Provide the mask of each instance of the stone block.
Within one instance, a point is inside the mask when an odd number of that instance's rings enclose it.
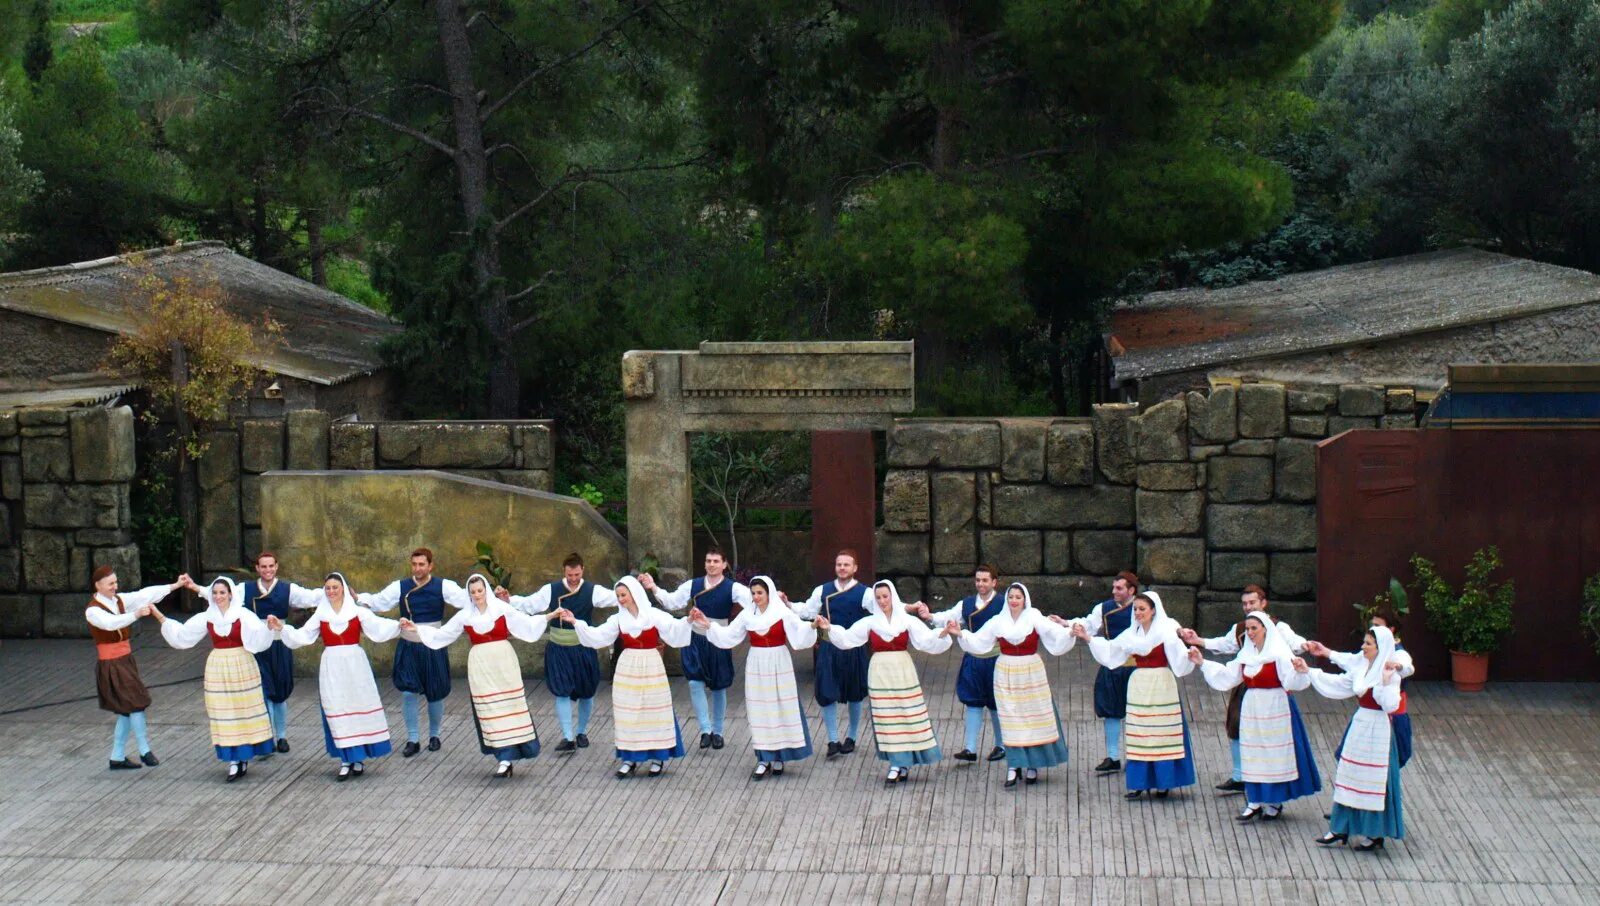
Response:
[[[59,592],[69,590],[68,572],[69,568],[68,546],[66,536],[58,531],[26,530],[22,532],[21,549],[25,590],[40,592]]]
[[[87,547],[98,547],[122,545],[132,543],[132,532],[128,527],[113,529],[80,529],[73,533],[73,540],[76,545]]]
[[[1049,574],[1065,574],[1073,571],[1072,546],[1072,533],[1068,531],[1054,531],[1048,530],[1043,532],[1043,571]]]
[[[1218,550],[1275,551],[1313,550],[1316,545],[1316,507],[1312,505],[1281,503],[1266,504],[1210,504],[1207,509],[1207,536],[1211,549]]]
[[[285,467],[292,470],[323,470],[328,468],[330,419],[327,413],[317,410],[291,410],[285,417],[286,445]]]
[[[120,587],[126,589],[136,589],[142,586],[143,581],[139,548],[135,545],[126,545],[94,549],[92,553],[91,568],[97,568],[103,565],[109,565],[115,570],[118,576]]]
[[[1269,611],[1277,621],[1287,624],[1302,636],[1314,637],[1318,627],[1317,604],[1311,601],[1280,600],[1273,598],[1269,605]],[[1349,647],[1359,647],[1359,643],[1354,643]],[[1336,649],[1342,646],[1334,645]]]
[[[1251,456],[1224,456],[1211,458],[1207,463],[1208,489],[1209,499],[1214,502],[1223,503],[1258,502],[1271,500],[1273,492],[1273,459]]]
[[[1227,446],[1222,444],[1212,445],[1190,445],[1190,459],[1195,462],[1202,463],[1214,456],[1223,455],[1227,450]]]
[[[1193,490],[1197,488],[1198,468],[1196,464],[1185,462],[1161,462],[1157,463],[1141,463],[1138,467],[1137,486],[1143,490],[1170,491],[1179,490]]]
[[[1279,442],[1275,459],[1275,492],[1278,499],[1287,501],[1308,502],[1316,499],[1317,485],[1316,441],[1302,439],[1284,439]]]
[[[928,467],[952,469],[998,469],[1003,459],[1000,424],[994,421],[976,420],[969,421],[912,419],[896,421],[889,435],[887,460],[890,467]]]
[[[624,398],[630,400],[646,400],[655,396],[655,356],[645,351],[630,351],[624,354],[622,365],[622,386]]]
[[[883,486],[883,528],[890,532],[928,532],[930,527],[929,473],[922,470],[889,470],[885,475]]]
[[[1327,433],[1328,419],[1326,415],[1317,414],[1315,415],[1293,415],[1289,416],[1288,429],[1290,435],[1302,437],[1320,438],[1325,437]]]
[[[1382,416],[1378,426],[1383,429],[1408,429],[1417,427],[1416,417],[1410,413],[1394,413]]]
[[[1238,411],[1239,435],[1248,438],[1268,438],[1280,436],[1286,431],[1286,393],[1283,385],[1268,383],[1251,383],[1242,385],[1239,390]]]
[[[953,606],[962,598],[974,593],[973,579],[970,573],[965,572],[955,576],[929,576],[923,584],[923,600],[936,610],[947,609]],[[901,580],[895,579],[898,589]],[[1002,581],[1006,581],[1009,577],[1002,577]]]
[[[1035,482],[1044,480],[1046,473],[1046,441],[1048,422],[1038,419],[1002,419],[1000,423],[1002,442],[1001,476],[1007,481]]]
[[[89,638],[90,628],[84,616],[88,594],[81,592],[63,594],[47,594],[42,597],[41,629],[45,638],[67,639]]]
[[[509,469],[491,470],[449,469],[441,471],[531,490],[549,492],[553,491],[553,474],[546,470],[531,470]]]
[[[215,489],[202,492],[200,502],[200,524],[199,551],[202,568],[208,572],[236,569],[242,562],[242,526],[239,482],[223,484]]]
[[[1195,588],[1179,586],[1157,586],[1150,589],[1160,594],[1165,612],[1182,626],[1193,627],[1197,605],[1197,594]]]
[[[12,529],[11,508],[7,505],[0,503],[0,547],[5,547],[11,545],[12,541]]]
[[[1047,615],[1059,615],[1071,617],[1083,616],[1099,601],[1109,596],[1109,583],[1100,577],[1076,575],[1058,576],[1030,575],[1002,576],[1002,582],[1019,581],[1028,587],[1033,604]]]
[[[1201,533],[1205,495],[1200,491],[1184,492],[1167,492],[1138,490],[1136,500],[1137,517],[1136,524],[1140,537],[1183,535],[1197,535]]]
[[[1199,443],[1227,443],[1237,438],[1237,390],[1231,386],[1219,386],[1209,393],[1191,392],[1187,395],[1189,425],[1191,438]]]
[[[244,558],[247,564],[253,563],[257,555],[266,548],[263,542],[263,531],[259,528],[247,528],[242,531],[242,545]]]
[[[921,576],[914,576],[909,575],[895,577],[894,582],[903,601],[912,602],[923,600],[923,580]]]
[[[1128,570],[1136,565],[1136,533],[1132,531],[1110,530],[1082,530],[1072,533],[1072,552],[1077,572],[1103,576],[1112,576],[1121,571]]]
[[[93,548],[75,547],[69,547],[68,589],[86,589],[90,587],[90,577],[92,572],[91,555]],[[135,587],[130,584],[129,588]]]
[[[1161,584],[1192,585],[1204,581],[1206,569],[1204,540],[1197,538],[1157,538],[1139,540],[1137,554],[1138,567],[1137,571],[1144,583]]]
[[[260,485],[261,479],[256,475],[242,475],[239,484],[240,506],[240,520],[242,525],[249,526],[259,526],[261,522],[260,497]]]
[[[0,594],[0,637],[16,639],[41,637],[43,628],[43,598],[37,595]]]
[[[991,563],[1004,575],[1034,574],[1042,572],[1042,533],[1035,530],[988,530],[979,533],[979,562]]]
[[[920,576],[928,573],[930,564],[929,538],[926,532],[897,533],[879,529],[875,537],[875,556],[877,572],[881,575],[908,576]]]
[[[1265,584],[1273,596],[1295,597],[1314,596],[1316,591],[1317,555],[1312,552],[1300,553],[1273,553],[1270,558],[1270,583]]]
[[[1337,404],[1337,394],[1328,387],[1310,387],[1308,388],[1292,388],[1287,391],[1287,407],[1290,414],[1324,414]]]
[[[952,569],[965,572],[975,567],[977,556],[976,531],[976,476],[969,472],[937,472],[932,475],[930,483],[931,497],[930,523],[933,570],[944,574]]]
[[[1332,437],[1349,430],[1377,428],[1378,424],[1378,419],[1374,417],[1351,417],[1339,415],[1328,417],[1327,436]]]
[[[0,412],[0,439],[12,438],[18,436],[19,429],[18,414],[16,410]]]
[[[1416,407],[1416,396],[1414,388],[1404,388],[1396,387],[1386,389],[1384,398],[1385,402],[1385,411],[1389,413],[1397,413],[1414,414]]]
[[[1134,420],[1137,414],[1137,404],[1098,404],[1093,407],[1093,421],[1098,465],[1102,475],[1109,481],[1118,484],[1132,484],[1136,479],[1136,460],[1134,454]]]
[[[1210,568],[1206,584],[1209,588],[1223,590],[1240,590],[1251,584],[1266,586],[1269,578],[1267,554],[1255,552],[1218,552],[1210,554]]]
[[[18,414],[18,424],[22,427],[64,426],[68,424],[69,410],[53,408],[32,408],[20,410]]]
[[[90,528],[115,529],[124,526],[122,497],[126,492],[126,485],[50,484],[26,484],[24,488],[23,523],[32,528]]]
[[[496,423],[423,423],[386,423],[378,427],[378,457],[380,465],[429,468],[470,469],[495,469],[512,467],[514,459],[510,426]]]
[[[329,433],[329,452],[330,468],[336,470],[371,470],[377,468],[376,446],[377,442],[377,426],[372,423],[332,423]]]
[[[1349,417],[1377,417],[1385,411],[1384,389],[1380,386],[1368,384],[1341,384],[1338,390],[1338,415]]]
[[[1095,457],[1096,435],[1094,422],[1086,419],[1053,422],[1047,430],[1047,474],[1049,482],[1059,485],[1085,486],[1093,484],[1095,479]]]
[[[976,517],[978,525],[987,527],[993,525],[992,510],[993,487],[1001,482],[999,474],[991,472],[977,472],[975,476],[976,502]]]
[[[212,431],[205,435],[205,450],[196,462],[197,482],[203,493],[237,482],[240,476],[239,461],[239,435],[232,431]]]
[[[0,499],[13,500],[21,500],[23,493],[23,488],[21,462],[20,456],[8,455],[0,457]]]
[[[1269,457],[1275,454],[1277,439],[1247,439],[1234,442],[1227,447],[1227,452],[1234,456],[1265,456]]]
[[[70,439],[66,437],[37,437],[23,436],[21,446],[21,461],[22,477],[25,482],[72,482]]]
[[[1187,405],[1183,399],[1171,399],[1153,405],[1138,417],[1135,432],[1137,439],[1137,461],[1142,462],[1183,461],[1187,459],[1188,438]]]
[[[554,461],[552,433],[548,425],[537,424],[533,425],[513,425],[513,442],[516,448],[522,455],[522,467],[533,469],[554,469]]]
[[[1196,622],[1192,625],[1202,637],[1215,637],[1226,633],[1243,615],[1237,596],[1226,600],[1201,598],[1197,603]]]
[[[249,419],[239,422],[240,440],[240,466],[245,472],[258,473],[282,469],[285,461],[285,419]]]
[[[1134,488],[1099,485],[1084,487],[1060,487],[1049,485],[999,485],[992,490],[994,523],[1000,527],[1061,529],[1078,528],[1127,528],[1134,525]]]
[[[112,409],[97,408],[74,411],[70,417],[70,437],[74,475],[77,481],[98,482],[130,482],[135,474],[135,451],[134,416],[131,408],[122,406]]]
[[[21,557],[21,549],[16,546],[0,547],[0,593],[14,593],[22,590]]]

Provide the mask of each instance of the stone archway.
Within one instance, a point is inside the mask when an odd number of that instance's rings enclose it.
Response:
[[[679,580],[692,573],[692,498],[688,434],[701,431],[764,431],[865,432],[889,430],[896,416],[910,413],[914,405],[914,344],[910,341],[863,341],[859,342],[703,342],[696,351],[628,351],[622,359],[622,382],[625,402],[628,485],[629,556],[635,566],[647,552],[658,557],[664,576]],[[860,475],[830,475],[842,485],[860,487]],[[849,438],[834,435],[828,442],[849,446]],[[859,468],[860,456],[855,456],[843,469]],[[865,462],[867,482],[872,482],[870,455]],[[872,514],[868,511],[866,540],[870,542]]]

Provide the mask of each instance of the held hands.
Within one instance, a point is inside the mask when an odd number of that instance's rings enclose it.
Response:
[[[819,615],[813,620],[812,624],[815,629],[824,631],[829,629],[831,625],[830,621],[824,616]]]
[[[1188,648],[1187,656],[1190,662],[1198,666],[1204,662],[1204,656],[1199,648],[1193,647]]]
[[[506,603],[510,603],[510,593],[505,587],[497,585],[494,589],[494,593],[495,597]]]
[[[642,572],[637,577],[642,587],[646,590],[652,592],[656,591],[656,584],[653,576],[647,572]]]
[[[1325,658],[1329,656],[1329,649],[1320,642],[1313,640],[1308,640],[1305,645],[1305,651],[1310,654],[1316,657]]]
[[[280,631],[285,627],[282,621],[279,617],[274,615],[269,615],[265,621],[267,628],[275,632]]]
[[[1179,629],[1179,637],[1186,645],[1193,646],[1198,646],[1202,644],[1201,640],[1197,633],[1190,627],[1184,627]]]
[[[547,621],[563,620],[568,621],[572,620],[573,616],[570,611],[565,608],[558,608],[546,615]]]
[[[781,602],[786,605],[790,604],[790,600],[788,595],[784,592],[780,590],[778,593],[778,597]]]
[[[907,606],[907,610],[924,620],[930,619],[930,610],[926,602],[918,601]]]
[[[411,619],[402,617],[398,622],[402,631],[407,631],[414,632],[417,628],[415,623]]]
[[[1309,670],[1307,663],[1303,657],[1294,657],[1291,662],[1294,669],[1297,673],[1307,673]]]
[[[953,637],[960,635],[962,630],[960,624],[953,620],[949,620],[942,629],[942,634]]]
[[[1086,642],[1092,639],[1086,627],[1080,623],[1071,623],[1070,628],[1071,634],[1078,639]]]
[[[136,613],[139,618],[150,617],[154,609],[152,605],[143,605],[137,609]]]

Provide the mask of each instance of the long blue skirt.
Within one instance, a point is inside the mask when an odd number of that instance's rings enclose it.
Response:
[[[1288,698],[1290,709],[1291,734],[1293,739],[1298,777],[1292,781],[1261,784],[1245,781],[1245,795],[1249,803],[1280,805],[1295,799],[1316,794],[1321,790],[1320,777],[1297,704],[1291,694]]]
[[[879,750],[877,756],[879,760],[886,761],[893,767],[909,767],[921,764],[934,764],[942,759],[942,753],[940,748],[937,744],[930,748],[909,752],[904,751],[889,753]]]
[[[1409,713],[1391,715],[1391,726],[1398,757],[1399,767],[1404,768],[1411,758],[1413,753],[1412,724]]]
[[[544,674],[546,686],[554,697],[578,700],[595,697],[600,679],[600,672],[597,654],[593,649],[581,646],[570,646],[548,643],[545,649]]]
[[[1135,667],[1121,667],[1113,669],[1102,666],[1097,671],[1094,683],[1094,711],[1097,718],[1104,719],[1121,719],[1125,718],[1128,681]]]
[[[1193,750],[1185,711],[1182,716],[1185,756],[1181,759],[1151,762],[1126,759],[1124,765],[1126,786],[1129,791],[1144,790],[1169,790],[1194,785],[1196,781],[1196,773],[1193,758]]]
[[[675,734],[676,740],[672,749],[630,750],[615,749],[615,754],[618,759],[625,762],[640,763],[650,761],[663,761],[673,758],[679,758],[684,756],[686,752],[682,739],[681,728],[674,716]]]
[[[387,740],[376,744],[362,745],[346,748],[340,748],[335,745],[325,714],[322,714],[322,722],[326,753],[331,757],[350,764],[362,762],[388,755],[393,751],[391,743]]]
[[[734,681],[735,673],[731,651],[716,647],[704,636],[698,634],[691,637],[690,644],[681,650],[684,675],[688,680],[702,682],[712,691],[730,688]]]
[[[803,760],[811,756],[813,752],[809,730],[809,726],[802,709],[800,722],[805,742],[801,747],[778,750],[754,750],[757,761],[762,762],[793,762]]]
[[[275,752],[275,744],[271,739],[257,743],[237,746],[213,746],[218,760],[225,762],[247,762],[256,757],[270,755]]]
[[[396,643],[392,680],[395,687],[400,691],[423,695],[430,701],[438,701],[448,697],[451,691],[448,652],[444,649],[432,649],[418,642],[400,639]]]
[[[532,759],[538,756],[541,750],[540,742],[535,728],[535,739],[511,746],[501,747],[491,747],[484,744],[482,740],[481,724],[475,710],[473,712],[474,730],[479,742],[480,752],[487,755],[491,755],[500,761],[512,761]]]
[[[1329,827],[1332,832],[1374,838],[1403,839],[1405,834],[1403,811],[1403,799],[1398,754],[1392,737],[1384,811],[1369,811],[1352,808],[1336,802],[1332,807]]]
[[[266,702],[279,703],[286,701],[292,693],[294,687],[293,664],[293,652],[279,640],[274,640],[268,649],[255,654],[262,681],[263,690]]]
[[[1055,706],[1055,715],[1058,738],[1054,743],[1031,746],[1006,745],[1005,750],[1007,768],[1024,769],[1040,769],[1067,763],[1069,753],[1059,716],[1059,708]]]
[[[969,653],[964,655],[959,669],[956,687],[957,696],[961,703],[969,707],[983,707],[992,711],[997,709],[994,694],[994,675],[998,658],[980,658]]]
[[[819,641],[814,648],[815,683],[815,699],[819,705],[825,706],[840,703],[851,703],[864,701],[867,696],[867,672],[870,655],[867,646],[846,650],[840,649],[828,642]]]

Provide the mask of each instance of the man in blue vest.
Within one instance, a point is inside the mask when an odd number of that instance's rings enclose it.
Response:
[[[241,590],[244,606],[264,622],[270,615],[287,621],[290,609],[313,609],[322,599],[321,588],[312,589],[278,579],[279,563],[273,551],[262,551],[255,560],[255,568],[258,578],[244,583]],[[280,633],[274,633],[274,640],[267,650],[255,654],[261,675],[266,706],[279,753],[290,752],[286,728],[287,708],[286,703],[294,687],[292,652],[279,639]],[[195,591],[201,599],[210,605],[210,587],[196,585]]]
[[[545,637],[544,673],[546,686],[555,697],[556,710],[564,738],[554,749],[559,753],[568,753],[591,745],[586,733],[600,676],[597,652],[579,643],[572,621],[550,621]],[[613,591],[586,580],[584,564],[579,553],[573,552],[563,560],[563,577],[540,587],[533,595],[513,596],[501,587],[495,593],[512,606],[531,615],[554,609],[565,609],[591,626],[600,621],[593,619],[593,608],[614,608],[619,605]]]
[[[1134,668],[1130,663],[1117,668],[1098,667],[1094,686],[1094,714],[1103,721],[1106,751],[1106,757],[1094,768],[1097,773],[1110,774],[1121,770],[1121,754],[1128,682]],[[1081,622],[1092,636],[1101,636],[1108,639],[1114,638],[1131,626],[1133,616],[1132,602],[1139,590],[1139,579],[1130,571],[1123,571],[1113,580],[1110,599],[1097,603],[1083,619],[1075,621],[1052,617],[1054,621],[1066,625],[1072,622]]]
[[[845,651],[832,644],[819,642],[814,648],[815,680],[815,698],[820,706],[829,741],[826,757],[832,759],[855,751],[863,704],[867,694],[867,670],[870,654],[867,645]],[[806,601],[791,607],[801,619],[812,620],[821,614],[837,627],[848,628],[867,614],[869,586],[857,582],[858,558],[855,550],[847,548],[837,552],[834,565],[836,580],[816,587]],[[849,731],[841,742],[837,710],[839,702],[848,705]]]
[[[957,697],[966,707],[964,748],[953,756],[959,762],[976,763],[984,715],[987,710],[996,743],[986,759],[991,762],[1004,759],[1005,752],[994,694],[994,671],[999,651],[998,647],[982,655],[964,653],[957,677]],[[974,572],[975,593],[962,599],[951,609],[932,615],[928,606],[920,601],[908,606],[909,611],[939,627],[955,621],[965,630],[976,631],[1004,607],[1003,597],[997,594],[998,576],[996,568],[989,564],[980,564]]]
[[[429,720],[429,752],[441,749],[440,730],[444,713],[444,700],[451,691],[448,650],[428,648],[414,632],[407,630],[396,643],[392,679],[395,687],[402,692],[402,705],[409,738],[401,753],[408,758],[420,752],[419,696],[427,699]],[[377,594],[358,594],[357,602],[375,611],[399,610],[399,615],[417,624],[437,626],[443,622],[445,604],[461,609],[471,603],[466,591],[452,580],[433,578],[434,556],[429,548],[417,548],[410,556],[411,576],[391,583]]]
[[[689,682],[691,697],[701,731],[700,748],[722,749],[725,744],[722,734],[726,709],[726,691],[734,681],[733,652],[713,646],[703,633],[696,632],[688,646],[682,649],[683,672]],[[704,560],[705,574],[679,586],[674,592],[667,593],[657,587],[652,576],[647,573],[639,577],[641,584],[668,610],[677,611],[691,605],[701,611],[708,619],[724,624],[735,616],[739,609],[753,606],[750,589],[725,575],[728,563],[721,549],[713,546],[707,550]]]

